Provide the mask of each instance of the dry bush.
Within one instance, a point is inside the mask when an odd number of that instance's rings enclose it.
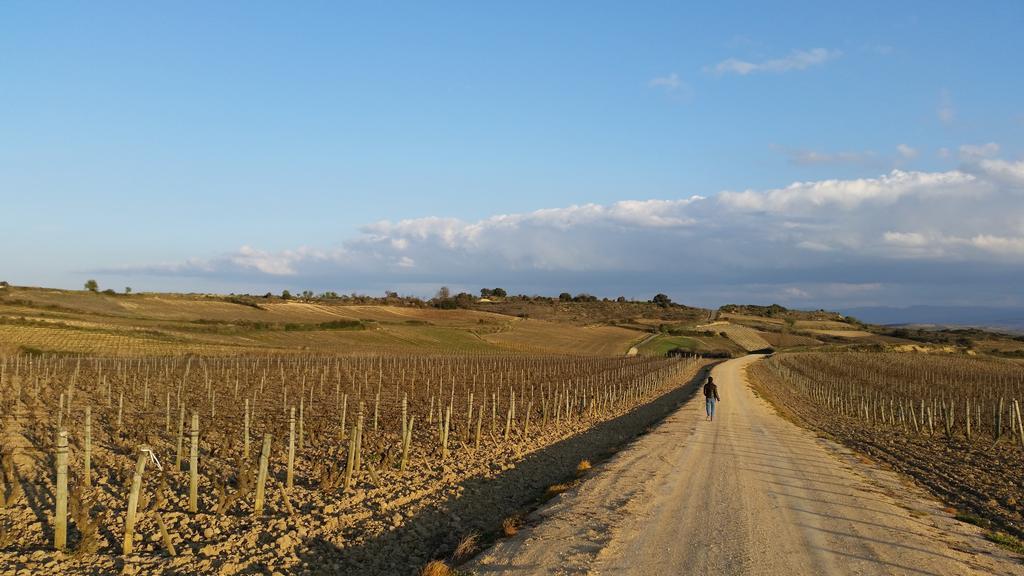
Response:
[[[547,489],[544,498],[545,501],[550,499],[558,495],[563,493],[571,488],[571,485],[566,483],[560,483],[549,486]]]
[[[523,523],[522,517],[518,515],[514,515],[504,519],[502,523],[502,532],[507,538],[517,534]]]
[[[474,532],[462,538],[453,553],[453,562],[461,562],[471,557],[477,549],[479,541],[479,535]]]
[[[576,476],[580,477],[584,476],[592,467],[590,461],[586,459],[581,460],[577,467],[576,472]]]
[[[442,560],[432,560],[421,569],[420,576],[454,576],[455,574],[454,570]]]

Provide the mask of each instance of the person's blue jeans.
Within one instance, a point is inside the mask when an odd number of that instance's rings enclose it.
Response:
[[[716,400],[712,397],[706,397],[706,411],[708,416],[712,418],[714,417],[715,408]]]

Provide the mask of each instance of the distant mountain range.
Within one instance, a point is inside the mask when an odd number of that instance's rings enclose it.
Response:
[[[919,305],[907,307],[859,307],[840,310],[843,314],[851,316],[867,323],[889,325],[918,325],[961,326],[979,327],[1024,333],[1024,308],[1009,308],[962,306],[939,306]]]

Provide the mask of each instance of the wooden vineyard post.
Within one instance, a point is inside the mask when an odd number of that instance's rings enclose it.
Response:
[[[442,459],[446,459],[449,453],[448,442],[450,429],[451,411],[451,404],[446,407],[444,418],[442,438]]]
[[[91,476],[91,461],[92,445],[91,436],[92,432],[91,417],[91,407],[86,405],[85,412],[84,435],[84,456],[83,460],[84,474],[83,478],[85,486],[92,487]]]
[[[147,458],[147,454],[141,447],[138,451],[135,470],[129,495],[128,506],[126,512],[123,544],[122,551],[124,555],[128,555],[132,553],[134,541],[134,531],[136,520],[136,515],[142,484],[142,480]]]
[[[344,394],[342,398],[340,419],[339,434],[339,440],[344,440],[345,436],[345,430],[347,411],[347,406],[348,394]]]
[[[347,457],[346,468],[343,486],[343,489],[346,493],[350,488],[355,466],[356,454],[356,443],[358,439],[358,431],[356,425],[353,425],[353,430],[349,439],[349,447]]]
[[[491,413],[491,417],[490,424],[491,422],[490,433],[493,435],[495,432],[497,412],[497,394],[492,392]]]
[[[1003,398],[1000,398],[998,404],[994,419],[994,431],[993,436],[996,443],[1001,439],[1002,433],[1002,420],[1003,402]]]
[[[62,430],[57,435],[56,458],[56,495],[54,527],[54,548],[62,551],[66,548],[67,540],[68,470],[68,439],[66,431]]]
[[[249,400],[246,398],[244,406],[244,423],[243,456],[243,460],[248,460],[250,455],[250,421]]]
[[[965,413],[966,417],[965,422],[965,434],[968,441],[972,440],[971,439],[971,419],[972,417],[970,407],[970,400],[968,397],[965,401]]]
[[[356,427],[356,434],[354,450],[355,455],[354,464],[354,472],[357,476],[361,468],[361,452],[364,423],[364,407],[362,402],[360,402],[357,418]]]
[[[1017,430],[1020,437],[1021,444],[1021,448],[1024,448],[1024,423],[1021,423],[1021,407],[1020,403],[1015,400],[1014,403],[1014,410],[1017,414]]]
[[[293,487],[293,479],[295,455],[295,426],[296,422],[295,415],[295,407],[290,407],[289,426],[289,442],[287,460],[286,485],[289,489]]]
[[[376,393],[373,420],[373,431],[376,433],[378,429],[378,422],[380,399],[381,394],[379,385]]]
[[[254,514],[258,515],[262,514],[265,502],[266,484],[268,473],[269,461],[272,438],[272,434],[264,434],[262,449],[260,456],[255,499]]]
[[[510,403],[507,409],[505,427],[503,437],[504,441],[507,442],[510,436],[512,424],[512,419],[514,414],[515,398],[514,392],[512,392]]]
[[[402,402],[401,430],[401,436],[404,446],[404,442],[406,435],[407,428],[408,408],[408,404],[407,395],[403,395]]]
[[[484,415],[484,410],[483,405],[477,409],[477,413],[478,413],[474,439],[474,445],[475,449],[479,450],[481,441],[481,435],[482,423]]]
[[[404,433],[400,466],[400,473],[404,473],[408,464],[410,449],[411,449],[412,435],[415,418],[413,414],[405,428]]]
[[[189,512],[194,513],[198,512],[198,462],[199,448],[198,444],[199,434],[199,416],[197,412],[193,412],[191,418],[190,441],[190,461],[189,500],[188,504],[189,508]]]
[[[117,417],[117,428],[120,429],[122,428],[123,420],[123,406],[124,394],[122,390],[119,394],[118,410]]]
[[[469,442],[471,438],[472,429],[473,403],[474,395],[471,391],[468,396],[468,403],[467,414],[466,429],[465,437],[467,442]]]
[[[177,438],[175,464],[175,470],[180,471],[181,467],[183,446],[185,415],[185,409],[183,403],[180,407]]]
[[[299,450],[304,450],[304,396],[300,400],[299,414],[298,425],[298,446]]]

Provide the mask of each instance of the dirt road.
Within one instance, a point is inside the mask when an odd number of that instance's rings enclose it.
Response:
[[[698,395],[654,430],[591,472],[593,476],[531,516],[530,527],[478,556],[466,570],[474,574],[607,574],[666,575],[701,574],[740,575],[842,574],[883,575],[1024,574],[1020,561],[982,538],[979,528],[955,521],[940,504],[900,478],[781,418],[745,384],[744,367],[759,357],[749,356],[719,365],[713,373],[722,395],[715,422],[705,422],[703,396]]]

